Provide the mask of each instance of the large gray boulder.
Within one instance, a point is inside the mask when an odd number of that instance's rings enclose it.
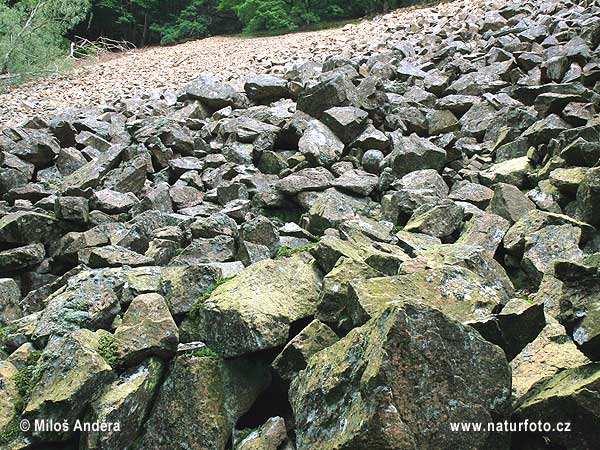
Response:
[[[450,431],[449,422],[467,422],[486,423],[507,418],[510,411],[510,369],[501,349],[481,339],[477,332],[449,319],[440,312],[426,307],[407,304],[387,308],[363,326],[353,330],[344,338],[311,358],[307,367],[292,383],[289,396],[296,420],[296,443],[298,448],[340,449],[415,448],[436,450],[442,448],[509,449],[507,440],[487,432],[477,433],[458,433]]]

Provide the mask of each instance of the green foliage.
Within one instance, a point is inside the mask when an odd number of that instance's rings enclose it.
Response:
[[[304,252],[308,251],[313,248],[314,248],[319,244],[315,243],[311,243],[303,247],[293,249],[285,246],[280,247],[276,255],[276,258],[287,257],[291,256],[295,254]]]
[[[244,26],[244,31],[252,33],[272,30],[291,31],[321,22],[351,18],[382,11],[389,7],[401,6],[402,0],[275,0],[219,0],[219,9],[234,11]]]
[[[44,371],[44,364],[38,364],[41,354],[39,351],[34,351],[29,355],[28,364],[18,370],[13,377],[13,381],[15,382],[20,397],[18,401],[16,401],[14,407],[17,414],[21,414],[25,406],[30,399],[34,388],[40,380]]]
[[[207,0],[191,0],[189,4],[184,8],[174,20],[164,24],[154,24],[150,27],[152,31],[158,32],[161,36],[160,45],[169,45],[194,39],[205,37],[209,35],[209,26],[211,19],[207,12]]]
[[[0,430],[0,445],[4,446],[10,443],[17,438],[20,434],[19,425],[14,421],[2,430]]]
[[[56,61],[65,54],[68,48],[68,42],[63,36],[78,23],[85,18],[91,5],[89,0],[20,0],[14,1],[0,0],[0,73],[33,74],[41,71],[58,70],[61,65],[56,65]]]
[[[220,355],[211,349],[207,347],[203,348],[190,353],[189,355],[191,356],[200,357],[205,357],[217,360],[221,359]]]
[[[98,352],[107,363],[112,367],[113,367],[119,364],[119,359],[117,355],[117,349],[113,334],[103,334],[99,339]]]

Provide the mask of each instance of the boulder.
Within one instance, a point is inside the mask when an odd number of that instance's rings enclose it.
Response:
[[[38,264],[44,260],[45,254],[44,244],[38,243],[36,244],[32,244],[22,247],[1,251],[0,252],[0,269],[4,272],[10,272],[29,268]]]
[[[358,108],[349,106],[347,107],[334,107],[323,112],[322,119],[323,123],[329,127],[341,140],[345,145],[349,144],[353,141],[366,129],[368,116],[367,112]]]
[[[157,356],[168,360],[175,353],[179,339],[178,330],[164,299],[160,294],[144,294],[134,298],[124,315],[120,324],[116,329],[114,334],[115,346],[115,355],[121,365],[129,366],[137,364],[150,356]]]
[[[107,431],[91,431],[83,433],[80,439],[80,447],[86,450],[92,450],[109,449],[114,450],[132,447],[145,420],[150,411],[155,394],[160,386],[161,379],[163,372],[163,364],[159,359],[151,358],[136,367],[129,369],[104,389],[99,398],[91,403],[84,421],[90,423],[118,424],[118,429],[115,427]]]
[[[223,278],[222,269],[212,264],[202,264],[198,265],[167,267],[162,269],[160,278],[161,290],[164,296],[170,311],[173,316],[179,316],[189,313],[192,307],[199,298],[214,287]]]
[[[270,260],[261,261],[247,268],[238,275],[217,287],[208,298],[199,300],[194,313],[194,327],[198,337],[224,356],[231,357],[282,346],[287,342],[290,326],[294,322],[314,315],[321,282],[320,274],[309,255],[299,254],[276,261]]]
[[[508,449],[508,442],[490,433],[458,433],[450,431],[448,422],[475,422],[484,424],[506,418],[510,410],[510,369],[501,350],[483,339],[474,331],[448,318],[438,311],[422,306],[406,304],[387,308],[363,326],[353,330],[344,338],[311,358],[307,367],[292,383],[289,395],[296,420],[296,443],[298,448],[338,449],[411,448],[433,449],[452,448]]]
[[[308,125],[298,144],[299,150],[312,164],[329,167],[341,158],[344,147],[343,143],[328,127],[318,120],[311,120]]]
[[[491,213],[496,214],[513,223],[519,220],[530,211],[536,209],[535,204],[530,200],[516,187],[510,184],[503,183],[499,183],[494,186],[494,194],[487,210]]]
[[[594,168],[587,171],[577,191],[577,203],[579,214],[582,220],[596,226],[600,226],[600,168]]]
[[[214,77],[209,74],[204,73],[188,85],[185,89],[186,94],[190,98],[199,100],[207,106],[216,110],[229,106],[241,106],[242,101],[238,93],[230,85],[219,82]]]
[[[260,101],[277,99],[285,97],[289,94],[287,83],[285,79],[270,75],[263,74],[250,77],[246,82],[244,86],[244,90],[250,99],[256,101]]]
[[[368,199],[354,197],[343,193],[331,187],[318,196],[308,213],[308,221],[309,219],[308,231],[316,235],[322,235],[327,228],[334,228],[338,226],[346,220],[354,219],[360,215],[365,215],[369,208],[369,203]]]
[[[23,313],[19,303],[21,299],[21,290],[15,281],[11,278],[0,278],[0,326],[4,326],[6,324],[23,316]]]
[[[392,139],[393,149],[390,156],[390,166],[397,176],[401,176],[422,169],[431,169],[440,170],[443,166],[446,160],[446,151],[426,139],[413,134],[407,137],[396,134],[392,134]]]
[[[521,265],[530,278],[536,282],[540,282],[544,274],[553,269],[553,265],[556,261],[561,260],[581,261],[584,256],[578,245],[581,239],[581,229],[566,224],[564,225],[550,225],[532,233],[528,234],[525,238],[525,249]]]
[[[478,330],[485,339],[499,346],[504,350],[509,361],[513,359],[525,346],[534,340],[545,326],[544,308],[542,303],[533,303],[524,299],[512,299],[503,307],[501,312],[491,317],[468,323]]]
[[[233,427],[239,418],[247,412],[270,381],[268,369],[259,363],[240,360],[223,360],[210,352],[200,350],[196,353],[187,353],[176,357],[159,391],[155,404],[141,436],[133,448],[137,450],[147,449],[166,450],[177,448],[183,443],[190,449],[198,449],[225,450],[231,437]]]
[[[279,416],[271,418],[257,430],[253,430],[243,438],[234,438],[233,450],[277,450],[282,449],[282,445],[287,441],[287,432],[285,420]]]
[[[153,265],[153,259],[118,245],[110,245],[108,246],[94,248],[89,255],[88,263],[90,267],[95,268],[112,267],[129,266],[134,267],[148,265]]]
[[[318,320],[314,320],[289,342],[275,359],[272,364],[273,369],[279,378],[287,382],[291,382],[298,374],[302,370],[306,368],[308,362],[313,355],[335,343],[339,339],[335,333],[329,327]]]
[[[444,200],[437,204],[425,204],[416,209],[404,228],[404,231],[411,232],[416,232],[430,235],[441,239],[445,239],[450,237],[458,231],[462,226],[464,215],[464,209],[451,200]]]
[[[600,361],[600,282],[598,276],[598,262],[584,260],[582,262],[564,261],[555,263],[555,277],[562,282],[561,293],[559,299],[559,305],[560,311],[559,320],[565,327],[580,350],[593,361]]]
[[[485,249],[492,258],[495,254],[510,226],[510,222],[503,218],[495,214],[484,213],[480,215],[474,215],[466,224],[460,237],[456,242],[460,244],[474,245],[479,246]]]
[[[333,107],[344,106],[349,106],[352,100],[357,95],[356,89],[344,73],[334,72],[321,81],[303,90],[298,97],[297,109],[314,117],[319,118],[323,112]]]
[[[590,363],[589,359],[579,351],[573,341],[567,334],[563,326],[556,322],[551,322],[546,325],[534,340],[527,344],[511,362],[513,385],[513,399],[518,403],[529,390],[538,382],[546,378],[551,377],[564,370],[578,367]]]
[[[547,423],[553,426],[559,423],[569,423],[569,430],[558,431],[554,429],[541,431],[537,430],[533,435],[538,437],[538,445],[544,444],[562,447],[589,450],[596,448],[600,434],[600,414],[599,405],[596,399],[600,393],[600,364],[594,363],[562,371],[537,383],[521,400],[517,406],[513,420],[521,422],[527,421],[531,423]]]
[[[22,415],[31,421],[38,420],[51,420],[58,423],[67,422],[69,431],[38,430],[32,429],[33,435],[38,439],[50,441],[65,441],[71,437],[76,420],[81,418],[87,405],[97,397],[114,376],[111,367],[100,352],[101,337],[107,332],[95,332],[81,329],[63,336],[54,336],[50,339],[34,369],[31,382],[32,388],[30,396]]]

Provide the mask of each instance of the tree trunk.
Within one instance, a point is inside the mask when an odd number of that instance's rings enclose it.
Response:
[[[18,46],[21,38],[25,33],[30,26],[31,26],[32,22],[40,8],[46,3],[46,0],[39,0],[35,6],[32,10],[25,24],[15,38],[12,45],[4,56],[2,64],[0,67],[0,74],[8,73],[8,66],[10,58]]]
[[[146,44],[149,22],[148,18],[148,14],[149,13],[145,12],[144,17],[144,25],[143,32],[141,40],[141,47],[143,48],[145,45]]]

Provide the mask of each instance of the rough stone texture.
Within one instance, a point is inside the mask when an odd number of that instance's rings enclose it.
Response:
[[[286,344],[291,322],[314,315],[321,282],[320,275],[311,258],[304,253],[276,261],[269,260],[260,262],[246,269],[237,276],[217,288],[208,298],[197,305],[197,313],[195,324],[198,336],[214,349],[225,356],[229,357],[277,347]]]
[[[365,325],[352,331],[337,343],[314,356],[307,367],[292,383],[290,398],[297,425],[296,443],[299,448],[319,448],[324,450],[338,448],[369,449],[376,448],[406,448],[417,447],[427,449],[452,448],[509,448],[493,435],[452,433],[438,417],[444,416],[450,421],[484,422],[505,417],[510,408],[510,369],[500,349],[484,341],[476,333],[447,318],[439,312],[425,307],[408,305],[388,308]]]
[[[287,439],[286,425],[284,419],[280,417],[271,418],[257,430],[253,430],[248,436],[236,443],[234,443],[234,450],[279,450]]]
[[[598,273],[599,261],[594,264],[586,264],[585,260],[581,263],[566,261],[557,263],[555,267],[555,277],[562,282],[561,293],[559,300],[560,315],[559,320],[565,326],[580,350],[593,361],[598,361],[600,357],[600,294]]]
[[[551,445],[571,446],[575,444],[577,449],[590,450],[597,447],[597,443],[600,438],[600,413],[597,398],[600,393],[600,366],[598,362],[562,371],[555,375],[545,379],[537,384],[525,395],[517,406],[515,413],[515,419],[521,421],[528,420],[554,423],[563,422],[569,422],[578,427],[571,426],[571,431],[560,433],[555,432],[543,433],[545,442]]]
[[[535,339],[524,347],[518,355],[511,361],[513,385],[513,397],[517,402],[540,380],[553,376],[563,370],[583,366],[591,361],[580,352],[566,332],[563,326],[555,322],[547,324]]]
[[[495,185],[493,197],[489,204],[488,211],[498,215],[513,223],[517,221],[524,216],[527,212],[535,209],[535,204],[530,200],[516,187],[510,184],[503,183],[499,183]]]
[[[119,423],[120,431],[101,431],[84,433],[81,438],[80,443],[83,449],[89,450],[112,449],[121,449],[131,447],[137,437],[137,432],[141,427],[149,412],[155,394],[160,384],[164,364],[156,358],[151,358],[139,365],[125,372],[105,389],[99,398],[90,405],[90,410],[85,420],[89,422]]]
[[[241,361],[224,361],[218,358],[185,354],[175,359],[160,390],[143,435],[133,448],[141,450],[146,449],[166,450],[176,448],[183,442],[191,449],[197,450],[206,449],[225,450],[234,424],[250,408],[261,392],[269,384],[269,374],[265,367],[259,364]]]
[[[164,298],[158,294],[143,294],[134,299],[123,316],[122,322],[117,328],[114,335],[116,348],[115,353],[121,365],[133,365],[140,362],[150,356],[157,356],[167,359],[175,353],[179,339],[177,326],[170,313]]]
[[[306,368],[308,362],[313,355],[335,343],[339,338],[328,326],[317,320],[314,320],[288,343],[279,355],[275,359],[272,364],[273,369],[281,379],[290,382],[297,376],[300,371]]]
[[[109,383],[113,375],[112,368],[104,359],[99,352],[99,340],[103,333],[94,333],[88,330],[81,329],[63,337],[55,336],[49,342],[36,366],[37,375],[39,380],[35,385],[23,413],[25,417],[31,420],[39,419],[60,422],[67,421],[70,425],[72,431],[75,420],[82,414],[87,404],[100,394],[104,384]],[[67,440],[73,432],[32,431],[37,438],[52,440]]]

